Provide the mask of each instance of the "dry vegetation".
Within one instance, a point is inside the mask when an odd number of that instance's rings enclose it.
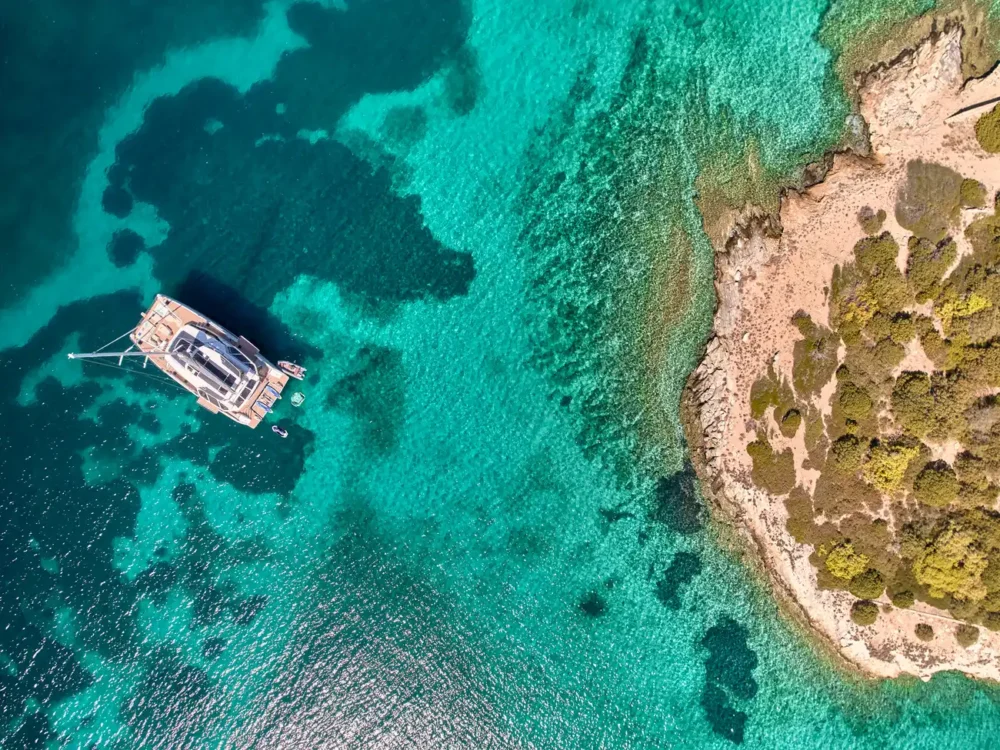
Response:
[[[953,236],[963,210],[985,205],[984,186],[940,165],[913,160],[894,209],[897,222],[913,234],[902,249],[889,233],[878,234],[886,211],[865,209],[859,219],[869,236],[856,243],[853,262],[835,268],[829,287],[829,329],[800,312],[791,319],[803,337],[795,344],[791,383],[771,370],[750,389],[751,415],[761,427],[749,447],[755,484],[786,499],[789,532],[800,542],[811,544],[821,587],[848,590],[858,599],[850,615],[857,624],[869,625],[878,618],[878,606],[871,601],[887,593],[895,607],[908,607],[921,600],[969,624],[954,632],[960,643],[971,646],[979,635],[975,625],[1000,629],[1000,420],[1000,210],[979,218],[964,231],[973,251],[960,259]],[[821,471],[810,491],[797,475],[791,450],[776,451],[768,441],[768,424],[789,439],[804,429],[807,466]],[[930,371],[899,371],[909,349],[920,348],[933,365]],[[828,383],[834,394],[824,415],[820,395]],[[935,637],[928,625],[915,634],[924,641]],[[990,133],[992,119],[976,131]]]

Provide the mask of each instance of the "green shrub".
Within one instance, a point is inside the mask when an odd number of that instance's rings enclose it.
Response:
[[[880,208],[877,212],[870,207],[866,206],[858,212],[858,220],[865,233],[869,235],[876,235],[881,229],[887,216],[886,211]]]
[[[887,377],[893,369],[903,361],[905,357],[905,348],[891,339],[887,338],[878,342],[872,350],[872,357],[877,368]]]
[[[926,436],[934,427],[933,415],[935,402],[931,389],[931,381],[929,376],[922,372],[902,372],[896,380],[891,397],[891,408],[896,421],[909,433],[918,438]]]
[[[860,422],[869,418],[872,412],[873,402],[870,396],[863,390],[850,381],[842,381],[839,385],[838,405],[845,419],[849,419]]]
[[[923,530],[920,525],[914,522],[908,522],[900,530],[898,535],[900,550],[900,555],[905,559],[913,560],[919,557],[923,553],[926,546]],[[914,575],[914,581],[917,581]]]
[[[1000,257],[1000,216],[996,212],[996,206],[994,206],[994,214],[980,217],[973,222],[966,228],[965,233],[974,250],[974,260],[990,266],[995,265]]]
[[[845,324],[840,327],[839,332],[842,340],[847,348],[861,346],[863,342],[860,325],[856,326]]]
[[[883,312],[891,316],[901,312],[914,301],[909,287],[902,274],[893,262],[887,269],[882,269],[867,282],[866,289],[867,293],[873,301],[872,308]]]
[[[840,519],[837,524],[842,537],[849,540],[858,552],[871,558],[868,567],[877,570],[886,582],[895,575],[899,559],[891,548],[895,545],[887,522],[884,518],[872,517],[871,512],[859,508],[856,512]]]
[[[919,623],[915,626],[914,633],[918,639],[924,642],[928,642],[934,639],[935,634],[931,625],[924,623]]]
[[[794,458],[791,448],[776,454],[763,434],[759,434],[757,440],[747,445],[747,452],[751,457],[753,465],[751,475],[755,484],[762,489],[774,495],[782,495],[790,492],[796,483]]]
[[[953,467],[960,481],[964,483],[977,484],[985,484],[989,482],[986,465],[980,458],[967,451],[963,451],[956,456],[955,462]]]
[[[782,434],[789,439],[793,438],[802,422],[801,413],[796,409],[789,409],[782,418],[779,427]]]
[[[811,543],[815,536],[814,511],[811,497],[802,487],[795,487],[785,498],[785,506],[789,516],[786,524],[786,528],[793,538],[800,543]]]
[[[959,488],[958,478],[952,468],[946,463],[940,461],[926,464],[914,480],[913,495],[920,502],[926,505],[939,508],[948,506],[957,499]]]
[[[985,206],[987,190],[983,184],[974,179],[966,179],[962,181],[960,190],[961,202],[962,207],[967,208],[981,208]]]
[[[913,571],[917,581],[927,587],[931,597],[942,598],[949,595],[960,601],[979,601],[987,595],[987,589],[981,578],[988,564],[987,556],[982,550],[979,535],[975,529],[951,520],[942,525],[934,537],[917,555],[913,563]]]
[[[992,555],[981,577],[983,583],[992,596],[1000,591],[1000,556]],[[1000,612],[1000,606],[990,606],[989,610]]]
[[[778,386],[776,382],[767,376],[761,376],[751,385],[750,400],[751,416],[755,419],[761,419],[764,415],[769,407],[777,405],[778,399]]]
[[[864,327],[864,332],[872,342],[877,342],[890,336],[892,320],[889,316],[881,312],[877,312],[872,317]]]
[[[944,274],[954,261],[957,255],[957,245],[950,239],[936,244],[926,239],[915,237],[909,241],[906,277],[916,301],[922,303],[935,298],[941,291],[940,284]]]
[[[1000,631],[1000,612],[987,612],[983,618],[983,623],[985,627],[994,632]]]
[[[793,320],[805,338],[795,342],[793,349],[793,362],[792,379],[796,393],[802,398],[806,399],[819,394],[822,388],[832,377],[837,367],[839,337],[828,329],[814,324],[804,313],[799,313]]]
[[[760,377],[751,385],[750,398],[751,416],[755,419],[761,419],[765,414],[768,408],[773,406],[781,414],[794,405],[794,395],[787,383],[780,379],[771,366],[766,374]]]
[[[899,194],[895,211],[896,219],[901,226],[919,236],[938,243],[947,235],[949,227],[957,223],[960,213],[962,177],[956,172],[941,165],[915,160],[907,163],[907,180]]]
[[[860,469],[865,455],[868,449],[868,441],[853,435],[846,435],[833,442],[831,446],[831,452],[832,462],[838,471],[850,475],[856,474]]]
[[[890,233],[885,232],[875,237],[867,237],[857,242],[854,248],[854,253],[858,268],[867,275],[871,275],[876,272],[889,269],[895,265],[899,250],[898,245]]]
[[[804,468],[820,468],[824,461],[829,443],[826,436],[822,412],[812,405],[806,407],[804,418],[805,425],[804,438],[805,447],[808,453],[808,457],[804,464]]]
[[[824,513],[829,519],[858,512],[867,508],[876,508],[883,502],[880,493],[855,475],[844,474],[838,471],[823,470],[817,480],[813,498],[817,513]]]
[[[959,600],[952,597],[947,600],[947,609],[953,618],[958,621],[971,622],[979,618],[981,605],[980,601],[966,600]]]
[[[989,112],[981,116],[977,121],[975,127],[975,132],[977,140],[983,149],[989,153],[1000,153],[1000,105],[997,105]]]
[[[908,285],[896,264],[899,248],[892,236],[887,232],[877,237],[868,237],[859,241],[854,248],[856,263],[844,267],[839,289],[841,300],[837,308],[840,317],[831,315],[831,319],[847,327],[864,328],[871,317],[880,312],[890,317],[899,312],[913,300]],[[842,337],[847,332],[841,330]]]
[[[827,571],[835,577],[844,581],[849,581],[864,572],[868,567],[870,560],[868,556],[856,552],[852,543],[846,541],[842,541],[831,549],[825,556],[824,565]]]
[[[873,568],[868,568],[850,580],[848,588],[851,594],[860,599],[876,599],[881,596],[885,589],[885,581],[880,572]]]
[[[891,594],[890,598],[893,605],[898,608],[903,609],[911,608],[915,602],[915,597],[912,591],[904,590]]]
[[[953,299],[950,299],[935,305],[935,313],[941,321],[943,330],[948,333],[952,330],[952,326],[955,319],[967,318],[992,308],[992,302],[989,298],[973,290],[970,294]]]
[[[919,448],[898,444],[880,443],[874,445],[871,449],[867,460],[862,467],[862,475],[867,482],[882,492],[887,493],[892,493],[900,488],[911,460],[919,454]]]
[[[925,353],[938,370],[946,368],[951,352],[950,343],[941,336],[934,326],[932,321],[929,317],[920,315],[917,319],[916,325],[921,345]]]
[[[849,345],[874,314],[879,311],[877,300],[866,287],[867,275],[861,272],[855,263],[848,263],[843,268],[836,266],[831,282],[830,305],[830,318],[832,326],[841,336],[845,344]]]
[[[987,482],[981,484],[965,483],[960,483],[958,493],[958,501],[963,507],[970,508],[980,507],[989,509],[995,506],[1000,490],[997,486]]]
[[[878,617],[878,607],[874,602],[868,601],[856,601],[851,609],[851,618],[857,625],[864,626],[869,626],[875,623]]]
[[[972,625],[964,624],[957,627],[955,633],[956,640],[960,646],[967,649],[977,642],[979,638],[979,629]]]
[[[904,346],[910,342],[916,335],[916,325],[914,319],[908,314],[898,314],[892,319],[889,334],[890,339],[897,344]]]

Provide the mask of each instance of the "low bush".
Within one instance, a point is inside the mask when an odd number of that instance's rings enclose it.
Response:
[[[862,466],[862,475],[867,482],[882,492],[891,493],[899,489],[903,483],[906,472],[911,460],[919,454],[919,448],[899,444],[883,443],[879,442],[871,448],[867,461]]]
[[[893,342],[901,346],[905,346],[908,342],[912,340],[916,334],[916,327],[914,319],[908,314],[898,314],[892,319],[889,332],[889,336]]]
[[[940,284],[944,274],[954,261],[957,254],[957,245],[949,239],[941,243],[934,243],[926,239],[915,237],[910,239],[906,271],[906,277],[916,301],[922,303],[937,297],[941,290]]]
[[[860,599],[876,599],[881,596],[885,589],[885,582],[881,573],[873,568],[868,568],[850,580],[848,588],[851,594]]]
[[[838,351],[840,340],[838,336],[827,328],[815,325],[805,314],[798,314],[793,320],[805,338],[795,342],[793,349],[793,360],[792,379],[795,390],[800,398],[807,399],[818,394],[822,388],[832,377],[837,367]]]
[[[821,468],[825,460],[829,442],[826,435],[822,411],[811,405],[806,408],[804,416],[805,429],[804,434],[804,442],[808,455],[803,468]]]
[[[857,553],[850,542],[842,541],[831,549],[825,556],[824,565],[827,571],[837,578],[843,581],[850,581],[864,572],[868,567],[870,559],[867,555]]]
[[[774,495],[782,495],[790,492],[796,483],[795,466],[793,454],[790,448],[777,454],[772,449],[765,435],[759,434],[757,440],[747,445],[747,452],[751,457],[753,465],[751,475],[755,484],[762,489]]]
[[[939,370],[946,369],[951,355],[951,346],[949,341],[943,338],[934,326],[930,317],[920,315],[917,319],[916,323],[921,345],[925,353],[932,362],[935,368]]]
[[[914,632],[916,637],[923,642],[929,642],[936,636],[931,625],[924,623],[918,623],[915,627]]]
[[[955,633],[955,637],[958,644],[964,648],[969,648],[979,640],[979,629],[972,625],[964,624],[957,627]]]
[[[926,464],[914,480],[913,495],[920,502],[931,507],[941,508],[949,505],[958,498],[959,484],[956,474],[948,464],[941,461]]]
[[[903,372],[896,380],[891,397],[891,406],[893,414],[898,423],[910,434],[918,438],[926,436],[934,427],[933,414],[935,403],[931,388],[931,381],[928,375],[922,372]]]
[[[769,407],[776,405],[778,401],[778,386],[770,377],[762,376],[755,381],[751,387],[750,396],[750,406],[751,416],[755,419],[761,419],[764,415]]]
[[[785,506],[789,516],[785,526],[788,531],[797,542],[805,544],[814,542],[816,528],[814,522],[814,511],[811,496],[800,487],[796,487],[785,497]]]
[[[1000,105],[997,105],[987,113],[981,116],[977,121],[975,127],[975,132],[977,140],[982,148],[989,153],[1000,153]]]
[[[868,237],[857,242],[854,248],[854,253],[858,268],[869,276],[880,271],[888,269],[895,265],[899,250],[898,246],[890,233],[885,232],[875,237]]]
[[[869,394],[850,381],[842,381],[839,385],[838,405],[844,418],[859,422],[868,419],[872,414],[873,402]]]
[[[906,183],[900,191],[895,209],[896,219],[901,226],[919,236],[938,243],[947,235],[949,227],[957,223],[960,213],[962,178],[958,173],[944,166],[919,160],[908,161]]]
[[[1000,258],[1000,216],[996,211],[996,205],[994,205],[994,214],[983,216],[977,219],[966,228],[965,233],[974,250],[975,260],[990,265],[995,265]]]
[[[873,235],[879,233],[887,216],[886,211],[880,208],[877,212],[869,206],[865,206],[859,211],[858,220],[865,233],[869,235]]]
[[[880,493],[865,482],[856,474],[846,474],[832,470],[822,470],[814,488],[813,501],[817,513],[821,513],[830,518],[836,518],[876,508],[883,502]]]
[[[853,435],[846,435],[833,442],[830,451],[831,460],[829,463],[839,471],[848,475],[856,474],[860,469],[865,455],[868,449],[868,441]]]
[[[856,601],[852,607],[850,614],[851,618],[857,625],[864,626],[869,626],[875,623],[878,617],[878,607],[873,601]]]
[[[893,605],[898,608],[905,609],[911,608],[915,602],[914,594],[909,589],[891,594],[890,598]]]
[[[967,179],[962,180],[960,189],[961,203],[962,207],[967,208],[983,208],[986,204],[987,189],[983,184],[974,179]]]
[[[801,413],[796,409],[789,409],[782,418],[779,427],[782,434],[789,439],[793,438],[797,432],[802,422]]]
[[[768,408],[774,406],[780,415],[794,406],[794,395],[788,384],[780,379],[771,366],[766,374],[757,379],[751,387],[750,398],[751,416],[755,419],[762,419]]]
[[[880,341],[873,347],[872,354],[875,364],[880,371],[887,377],[905,357],[906,352],[904,346],[889,338]]]
[[[864,328],[865,335],[874,343],[890,336],[892,318],[880,312],[872,316]]]
[[[932,538],[916,555],[913,564],[913,571],[917,581],[927,587],[929,594],[936,599],[950,596],[959,601],[977,601],[983,599],[988,592],[982,578],[988,564],[988,555],[982,550],[981,531],[971,524],[966,524],[955,518],[941,524]]]

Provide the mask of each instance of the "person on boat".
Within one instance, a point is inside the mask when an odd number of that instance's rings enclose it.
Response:
[[[278,435],[283,438],[287,438],[288,434],[287,430],[277,425],[272,425],[272,431]]]

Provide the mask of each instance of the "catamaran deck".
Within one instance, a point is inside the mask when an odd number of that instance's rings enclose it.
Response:
[[[238,337],[185,305],[163,295],[158,295],[129,337],[139,350],[150,353],[149,360],[184,388],[198,397],[198,404],[215,413],[221,413],[254,429],[271,410],[289,379],[287,375],[262,356],[256,346],[242,336]],[[191,325],[201,327],[239,351],[248,363],[252,363],[260,377],[250,393],[243,397],[239,408],[225,408],[204,393],[200,393],[179,370],[170,357],[164,356],[182,330]]]

